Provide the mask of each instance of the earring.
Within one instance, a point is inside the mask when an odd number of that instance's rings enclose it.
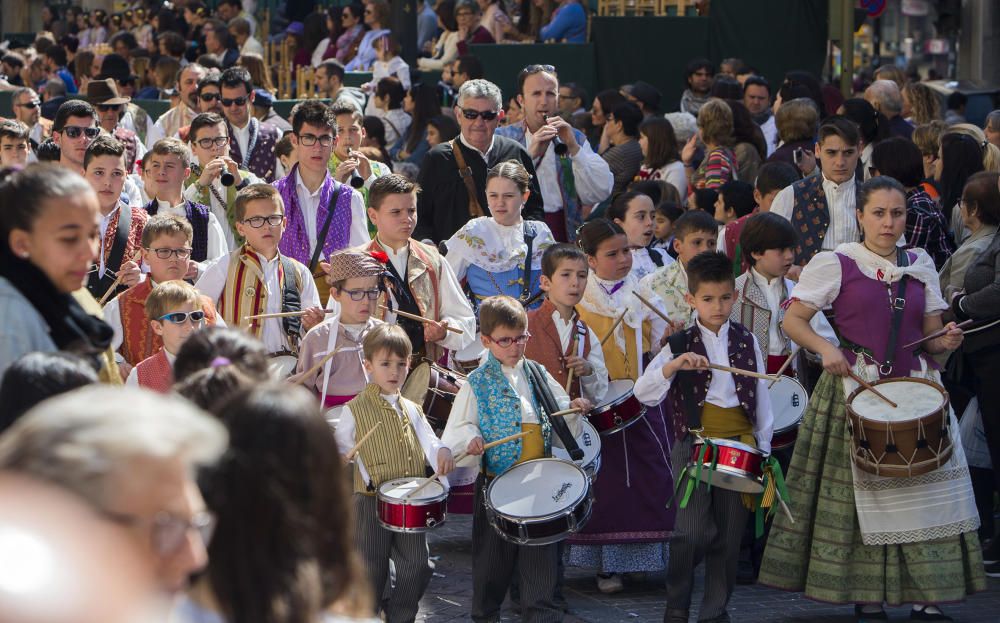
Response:
[[[28,259],[30,255],[30,253],[26,251],[22,253],[21,256],[24,259]]]

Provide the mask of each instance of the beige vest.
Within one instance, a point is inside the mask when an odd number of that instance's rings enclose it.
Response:
[[[347,403],[355,420],[355,438],[360,439],[381,421],[381,424],[358,451],[376,492],[381,483],[399,478],[423,476],[425,472],[426,458],[408,416],[402,414],[381,397],[378,385],[371,383],[357,396]],[[372,495],[367,483],[362,480],[359,467],[354,467],[354,492]],[[416,404],[400,397],[402,410],[419,409]]]

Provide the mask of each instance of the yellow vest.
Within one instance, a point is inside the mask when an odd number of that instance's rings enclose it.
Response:
[[[635,330],[623,323],[627,350],[627,355],[620,350],[613,336],[606,341],[602,347],[610,380],[630,379],[634,381],[638,380],[639,367],[638,362],[641,354],[636,352]],[[597,314],[589,311],[580,306],[577,310],[582,320],[592,329],[599,339],[603,338],[611,328],[616,319]],[[651,343],[651,323],[647,320],[642,323],[642,339],[644,352],[649,352]]]
[[[358,451],[375,491],[384,482],[405,477],[419,477],[424,475],[426,463],[425,455],[408,416],[401,414],[380,395],[380,387],[371,382],[360,394],[347,403],[355,420],[355,439],[360,439],[380,422],[379,426]],[[372,496],[367,483],[361,478],[360,470],[356,465],[354,472],[354,491]],[[420,408],[414,403],[400,396],[401,406],[404,411]]]

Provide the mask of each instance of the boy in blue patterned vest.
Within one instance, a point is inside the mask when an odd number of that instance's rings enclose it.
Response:
[[[519,546],[504,540],[489,523],[484,504],[487,483],[514,465],[529,460],[551,456],[551,444],[558,441],[552,432],[563,423],[550,420],[544,407],[545,392],[550,394],[559,410],[572,406],[588,412],[592,404],[582,398],[571,401],[563,388],[542,367],[523,357],[528,338],[526,312],[518,301],[507,295],[485,298],[480,307],[481,340],[490,353],[487,361],[469,375],[468,383],[459,390],[442,439],[450,447],[469,454],[458,465],[481,465],[481,473],[476,483],[473,525],[473,590],[472,619],[477,622],[498,620],[501,605],[510,586],[516,563],[521,595],[522,618],[526,621],[559,620],[563,616],[553,603],[557,575],[558,544]],[[527,436],[484,451],[484,444],[520,432],[528,432]],[[580,433],[579,414],[569,414],[564,419],[570,433],[576,438]],[[535,379],[544,378],[545,387],[539,387]]]
[[[693,429],[700,429],[702,437],[731,439],[755,447],[765,454],[770,454],[773,423],[767,380],[710,369],[709,363],[760,372],[765,370],[761,349],[751,331],[729,320],[735,297],[732,266],[726,255],[709,250],[693,257],[687,267],[689,292],[684,296],[698,314],[693,327],[673,335],[636,383],[634,394],[644,404],[655,407],[667,396],[672,405],[675,442],[671,455],[674,474],[682,474],[692,456]],[[748,515],[740,493],[718,487],[696,486],[683,509],[678,507],[668,566],[666,623],[687,623],[695,568],[704,558],[708,580],[698,618],[699,622],[729,622],[726,608],[734,587],[741,539]]]

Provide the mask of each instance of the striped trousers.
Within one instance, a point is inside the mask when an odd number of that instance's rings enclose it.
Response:
[[[687,613],[690,608],[695,569],[704,559],[705,565],[705,578],[704,595],[697,619],[701,622],[725,615],[728,602],[734,589],[741,541],[748,515],[739,493],[713,486],[709,492],[703,484],[698,484],[684,509],[678,508],[674,530],[670,543],[667,583],[667,607],[664,617],[665,622],[687,618]],[[671,456],[673,474],[681,474],[690,460],[692,449],[692,440],[690,435],[675,444]]]
[[[425,533],[400,533],[385,529],[378,522],[376,497],[354,493],[357,546],[365,564],[374,598],[373,603],[380,604],[384,595],[388,596],[384,603],[385,619],[388,623],[414,622],[418,611],[419,602],[430,581],[432,574]],[[390,559],[395,570],[395,585],[386,591]]]

